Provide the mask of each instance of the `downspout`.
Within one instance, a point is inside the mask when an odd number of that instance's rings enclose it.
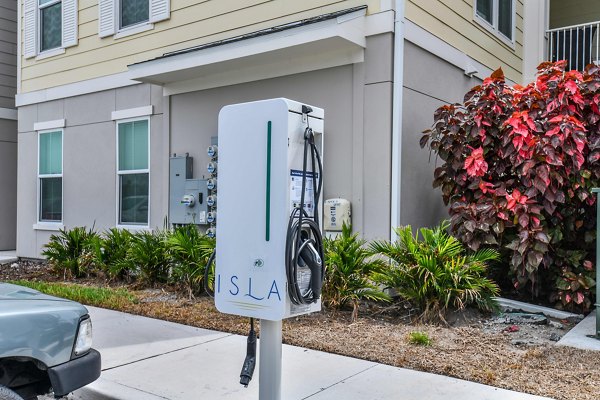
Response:
[[[404,31],[404,20],[405,0],[395,0],[394,36],[393,81],[392,118],[392,132],[391,195],[391,208],[390,237],[392,241],[397,238],[394,228],[399,227],[401,220],[401,163],[402,141],[403,80]]]

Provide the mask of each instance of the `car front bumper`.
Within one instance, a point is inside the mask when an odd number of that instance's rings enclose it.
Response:
[[[55,396],[63,396],[94,381],[100,376],[101,370],[101,356],[99,352],[92,348],[86,355],[57,366],[48,369],[49,377]]]

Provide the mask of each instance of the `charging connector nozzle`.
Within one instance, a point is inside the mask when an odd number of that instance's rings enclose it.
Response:
[[[247,342],[247,351],[245,359],[241,370],[240,377],[240,383],[245,387],[247,387],[253,376],[253,374],[256,364],[256,352],[257,338],[256,333],[254,329],[254,320],[255,319],[251,318],[251,326],[250,331],[248,335]]]

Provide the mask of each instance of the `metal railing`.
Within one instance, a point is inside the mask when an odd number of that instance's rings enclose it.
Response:
[[[582,71],[588,63],[600,63],[600,21],[589,23],[552,29],[547,31],[548,45],[548,60],[553,61],[568,60],[567,70],[575,69]]]

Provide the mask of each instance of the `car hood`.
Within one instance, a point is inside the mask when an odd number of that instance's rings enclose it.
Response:
[[[36,290],[25,287],[12,284],[4,283],[0,283],[0,301],[5,300],[44,300],[55,301],[70,302],[67,300],[52,296],[44,294]]]

